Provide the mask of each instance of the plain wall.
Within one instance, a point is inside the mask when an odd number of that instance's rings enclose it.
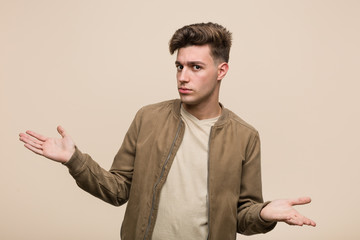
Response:
[[[230,58],[230,70],[222,84],[220,101],[259,130],[262,142],[262,162],[263,192],[265,200],[311,195],[313,202],[309,205],[296,208],[319,223],[317,227],[291,227],[281,222],[271,233],[248,237],[237,235],[242,239],[301,239],[354,240],[360,238],[359,221],[359,171],[360,73],[360,1],[352,0],[272,0],[172,1],[164,0],[142,1],[48,0],[0,0],[0,193],[0,239],[89,239],[118,239],[125,206],[115,208],[79,189],[65,167],[29,152],[18,139],[18,134],[30,129],[52,137],[57,137],[56,126],[60,124],[67,130],[81,150],[90,154],[101,166],[108,169],[136,112],[141,106],[178,97],[176,86],[174,57],[168,53],[168,42],[175,30],[189,23],[214,21],[224,25],[233,33],[233,46]]]

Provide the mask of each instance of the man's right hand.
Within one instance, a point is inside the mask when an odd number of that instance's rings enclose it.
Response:
[[[60,134],[62,138],[52,138],[46,137],[31,131],[26,131],[26,133],[19,133],[19,140],[25,143],[24,146],[33,152],[40,155],[57,162],[64,163],[70,160],[75,151],[75,144],[71,138],[61,126],[58,126],[57,129],[58,133]]]

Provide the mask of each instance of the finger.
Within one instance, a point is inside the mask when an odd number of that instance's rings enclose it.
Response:
[[[26,143],[24,146],[31,151],[39,155],[43,155],[43,151],[40,149],[36,148],[31,145]]]
[[[309,197],[302,197],[298,198],[289,200],[289,203],[292,205],[302,205],[307,204],[311,202],[311,198]]]
[[[288,217],[286,222],[291,225],[304,226],[302,225],[306,224],[306,220],[307,220],[306,218],[300,215],[294,215],[290,217]]]
[[[306,225],[315,227],[316,225],[316,223],[310,219],[307,218],[301,215],[293,215],[295,216],[288,217],[286,221],[285,222],[291,225],[295,225],[300,226]]]
[[[313,220],[306,218],[306,221],[305,219],[304,224],[306,224],[306,225],[315,227],[316,225],[316,224]]]
[[[19,140],[23,142],[28,144],[42,146],[43,142],[44,141],[41,141],[35,138],[23,133],[20,133],[19,136],[20,137]]]
[[[295,226],[293,225],[301,226],[300,221],[299,223],[296,219],[292,218],[289,218],[285,220],[286,223],[290,225]]]
[[[63,138],[67,136],[67,134],[65,130],[62,126],[58,126],[57,129],[58,132]]]
[[[313,221],[309,219],[305,218],[306,219],[302,219],[294,220],[294,223],[296,223],[296,225],[301,226],[305,225],[310,226],[311,226],[315,227],[316,225],[317,224]]]
[[[25,132],[27,133],[27,134],[41,141],[46,141],[47,138],[46,137],[32,131],[29,130]]]

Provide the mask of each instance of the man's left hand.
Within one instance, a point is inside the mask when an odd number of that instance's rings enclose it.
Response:
[[[302,197],[304,198],[289,199],[285,199],[275,200],[271,202],[262,209],[260,213],[261,218],[266,221],[281,221],[291,225],[304,226],[302,225],[316,226],[316,223],[310,219],[302,215],[292,207],[298,205],[310,204],[311,200],[309,197]]]

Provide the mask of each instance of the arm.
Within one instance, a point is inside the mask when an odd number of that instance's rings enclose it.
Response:
[[[74,177],[79,187],[93,195],[115,206],[119,206],[127,202],[129,197],[133,174],[137,140],[138,136],[138,131],[140,123],[139,111],[126,134],[122,144],[114,159],[111,169],[108,171],[102,169],[89,155],[81,153],[77,148],[71,159],[65,164],[69,169],[70,174]]]
[[[24,133],[20,133],[20,140],[25,143],[25,147],[35,153],[55,161],[62,163],[69,168],[69,172],[74,178],[79,187],[93,195],[111,204],[118,206],[126,202],[128,199],[131,183],[133,168],[133,162],[135,154],[136,131],[128,131],[127,135],[124,142],[128,148],[119,151],[114,161],[120,161],[121,168],[112,171],[108,171],[100,167],[89,155],[81,153],[64,129],[59,126],[58,131],[62,138],[59,139],[46,137],[31,131]]]
[[[261,211],[268,203],[263,202],[262,192],[261,173],[260,139],[257,133],[250,138],[248,145],[245,150],[244,160],[242,166],[240,195],[238,205],[238,212],[237,217],[238,227],[237,231],[242,234],[249,235],[260,233],[265,233],[273,229],[276,225],[276,221],[264,221],[260,216]]]
[[[293,208],[293,206],[307,204],[311,202],[311,199],[307,197],[295,199],[285,199],[275,200],[271,202],[261,203],[263,202],[261,185],[260,164],[260,142],[258,134],[247,150],[246,159],[243,165],[243,172],[241,190],[242,193],[239,200],[238,217],[238,231],[243,234],[248,235],[259,233],[264,233],[273,229],[277,222],[284,222],[290,225],[296,225],[301,226],[303,225],[316,226],[316,223],[302,215]]]

